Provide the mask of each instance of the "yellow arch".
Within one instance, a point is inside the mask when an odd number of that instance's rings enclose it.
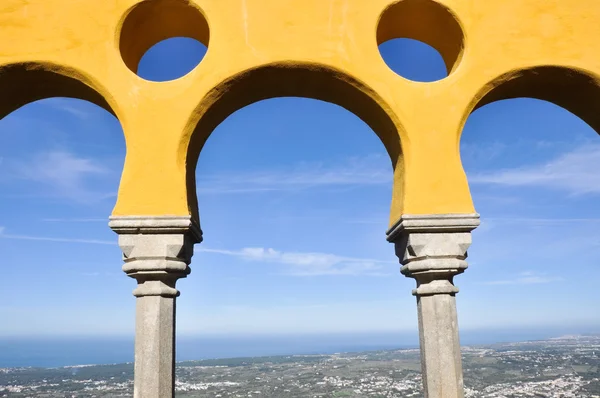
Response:
[[[236,109],[263,98],[285,95],[302,95],[339,104],[362,118],[378,133],[396,165],[391,220],[403,214],[473,213],[474,208],[458,150],[464,121],[475,108],[504,97],[529,96],[549,100],[575,113],[599,131],[597,86],[600,73],[600,7],[597,0],[285,0],[123,0],[77,1],[64,8],[65,0],[4,0],[0,5],[0,117],[26,103],[49,96],[63,95],[86,99],[112,111],[119,117],[126,137],[127,155],[114,215],[160,216],[193,214],[197,205],[190,191],[190,177],[204,140],[220,120]],[[194,37],[210,47],[202,63],[183,78],[161,83],[147,81],[134,74],[141,54],[158,40],[176,35]],[[384,41],[399,36],[425,41],[441,52],[450,73],[447,78],[431,83],[418,83],[402,78],[388,68],[376,47]],[[337,84],[333,92],[348,90],[355,103],[326,91]],[[257,93],[244,93],[238,88],[247,86]]]
[[[539,65],[509,71],[495,78],[481,88],[474,98],[464,118],[465,121],[472,112],[484,106],[497,101],[522,97],[543,100],[553,103],[575,114],[591,126],[596,132],[600,133],[600,75],[584,69],[570,66],[552,65]]]
[[[47,98],[56,97],[67,97],[85,100],[95,104],[104,109],[118,118],[118,106],[112,97],[102,85],[84,72],[71,67],[49,63],[24,62],[0,66],[0,119],[28,103]]]
[[[246,106],[264,99],[293,96],[317,99],[341,106],[360,118],[372,128],[386,148],[394,169],[394,182],[392,202],[392,209],[402,208],[403,166],[401,139],[404,131],[398,118],[386,102],[364,83],[342,71],[324,65],[281,62],[250,69],[231,77],[213,88],[199,103],[192,116],[180,141],[180,153],[186,153],[185,162],[188,200],[191,214],[198,216],[195,183],[195,171],[198,158],[205,143],[214,129],[233,112]],[[392,221],[399,217],[397,213],[392,215]]]

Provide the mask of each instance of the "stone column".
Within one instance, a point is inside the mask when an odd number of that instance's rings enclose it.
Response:
[[[190,217],[111,217],[109,225],[119,236],[119,244],[123,252],[124,265],[123,270],[127,275],[137,280],[138,286],[133,292],[136,299],[136,323],[134,379],[134,398],[163,398],[174,397],[175,369],[175,321],[176,297],[180,295],[175,286],[178,279],[186,277],[190,272],[189,264],[193,253],[193,245],[201,241],[202,236],[199,228]]]
[[[463,272],[467,267],[467,250],[471,243],[471,231],[479,225],[479,216],[475,214],[453,214],[451,215],[406,215],[388,231],[388,240],[395,244],[396,253],[402,265],[401,271],[403,275],[416,279],[417,287],[413,292],[417,299],[422,372],[425,398],[464,398],[462,366],[455,295],[459,291],[453,281],[454,276]]]

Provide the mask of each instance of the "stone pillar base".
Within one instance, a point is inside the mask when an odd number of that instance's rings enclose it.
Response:
[[[471,231],[479,225],[479,217],[476,213],[467,215],[432,215],[414,216],[406,215],[388,231],[388,240],[395,244],[396,253],[402,265],[401,271],[404,275],[416,279],[417,287],[413,292],[417,299],[422,372],[425,398],[464,398],[463,378],[455,295],[458,291],[453,282],[454,276],[463,272],[467,267],[467,250],[471,243]]]
[[[174,397],[175,377],[175,343],[176,299],[180,292],[174,287],[178,279],[186,277],[190,272],[189,264],[193,253],[193,245],[202,240],[201,231],[189,217],[112,217],[109,226],[119,234],[119,244],[123,252],[124,265],[123,270],[127,275],[137,280],[138,286],[133,293],[137,297],[136,310],[135,360],[134,371],[134,398],[165,398]]]

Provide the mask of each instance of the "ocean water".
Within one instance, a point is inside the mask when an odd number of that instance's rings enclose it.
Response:
[[[376,350],[418,348],[418,334],[415,332],[344,334],[257,336],[179,336],[177,340],[177,361],[224,358],[300,354],[329,354],[339,352],[356,352]],[[0,367],[55,367],[90,364],[107,364],[132,362],[134,349],[133,336],[129,337],[80,337],[26,338],[0,338]],[[461,344],[472,345],[538,340],[569,334],[580,334],[599,333],[598,329],[548,328],[525,330],[490,330],[466,331],[461,333]]]
[[[417,333],[398,338],[400,334],[378,334],[360,335],[356,334],[281,336],[225,336],[197,337],[185,336],[177,338],[177,361],[219,358],[299,354],[315,354],[416,347],[418,343]],[[100,364],[123,363],[133,361],[134,344],[133,337],[116,338],[63,337],[59,338],[20,338],[0,339],[0,367],[54,367],[87,364]]]

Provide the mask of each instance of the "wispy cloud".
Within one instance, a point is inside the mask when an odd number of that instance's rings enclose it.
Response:
[[[387,224],[389,221],[389,216],[387,215],[382,215],[382,216],[370,218],[345,219],[343,220],[345,223],[352,224],[365,224],[382,225],[387,228]]]
[[[550,225],[575,224],[589,224],[600,223],[600,218],[546,218],[500,217],[485,217],[482,222],[488,222],[508,224],[539,225]]]
[[[97,107],[91,108],[89,104],[83,101],[70,98],[51,98],[45,100],[43,104],[55,110],[63,111],[79,118],[83,120],[90,118],[93,114],[98,112]],[[89,112],[86,108],[90,108]]]
[[[53,194],[73,200],[82,202],[97,201],[112,196],[112,193],[98,192],[89,180],[109,176],[109,170],[94,159],[77,156],[65,150],[56,150],[38,153],[28,160],[13,160],[4,162],[3,173],[7,178],[16,178],[44,184]]]
[[[600,194],[600,174],[597,170],[597,166],[600,165],[600,145],[594,144],[580,147],[570,152],[564,154],[544,164],[529,166],[486,173],[472,174],[469,178],[470,184],[493,184],[509,186],[525,186],[549,188],[565,191],[571,194]]]
[[[311,163],[301,164],[294,168],[286,170],[269,170],[241,173],[236,173],[207,176],[198,173],[197,178],[198,194],[207,194],[240,193],[275,191],[295,191],[313,188],[330,187],[346,187],[368,185],[387,185],[391,186],[393,174],[390,161],[386,156],[372,155],[362,158],[352,158],[334,167],[326,166],[321,163]]]
[[[554,282],[558,282],[563,280],[563,278],[550,276],[543,274],[528,271],[520,273],[517,278],[512,279],[484,282],[485,285],[524,285],[545,284]]]
[[[268,248],[245,248],[236,251],[200,248],[199,251],[210,253],[214,253],[238,257],[251,262],[276,263],[288,266],[285,273],[289,275],[298,276],[343,275],[362,275],[379,276],[388,275],[389,273],[384,266],[394,264],[394,262],[360,258],[345,257],[332,254],[322,253],[283,252]]]
[[[97,277],[101,276],[101,273],[97,272],[86,272],[79,274],[83,276],[93,277]]]
[[[94,244],[97,245],[117,245],[117,240],[112,241],[108,240],[87,239],[79,238],[57,237],[34,236],[30,235],[8,234],[5,233],[5,228],[0,226],[0,239],[26,240],[35,241],[42,241],[62,243]]]
[[[109,277],[122,276],[122,273],[112,272],[84,272],[80,273],[81,276],[92,277]]]
[[[98,223],[96,222],[108,223],[108,217],[104,217],[106,218],[50,218],[42,219],[43,222],[58,223]]]
[[[474,163],[479,164],[482,162],[488,162],[501,156],[509,147],[506,143],[497,141],[491,143],[483,144],[480,142],[461,142],[460,150],[462,159],[464,163]]]
[[[196,251],[237,257],[247,261],[280,264],[287,266],[283,273],[292,276],[309,276],[340,275],[355,276],[359,275],[370,276],[386,276],[391,274],[388,267],[398,262],[361,258],[346,257],[325,253],[295,252],[283,252],[268,248],[244,248],[240,250],[225,250],[205,248],[200,246]],[[113,246],[117,245],[117,240],[105,240],[78,238],[37,236],[14,234],[7,234],[4,227],[0,227],[0,239],[39,241],[62,243],[79,244],[108,245]]]

